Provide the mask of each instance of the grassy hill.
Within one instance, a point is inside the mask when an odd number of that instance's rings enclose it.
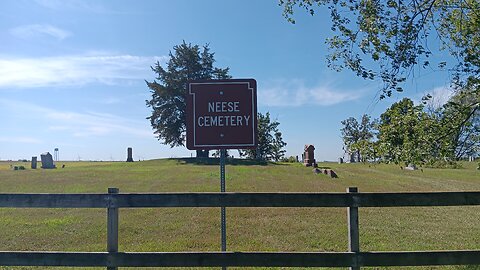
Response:
[[[65,162],[65,169],[10,171],[10,165],[23,165],[29,169],[29,164],[17,162],[0,162],[0,193],[105,193],[108,187],[117,187],[123,192],[219,192],[219,171],[218,160],[198,163],[193,159],[166,159],[130,163],[120,162]],[[463,169],[428,169],[413,171],[401,170],[398,166],[390,165],[347,164],[323,163],[318,165],[333,168],[340,177],[336,180],[323,175],[315,175],[312,170],[299,164],[273,163],[258,164],[236,160],[227,165],[227,191],[236,192],[344,192],[348,186],[357,186],[360,192],[447,191],[480,191],[480,171],[476,170],[476,163],[463,163]],[[227,232],[228,250],[235,251],[347,251],[346,208],[227,208]],[[480,207],[397,208],[360,208],[360,242],[362,251],[418,250],[480,249]],[[106,251],[106,209],[22,209],[2,208],[0,212],[0,250],[33,250]],[[120,209],[120,251],[218,251],[220,247],[220,210],[216,208],[159,208],[153,209]]]

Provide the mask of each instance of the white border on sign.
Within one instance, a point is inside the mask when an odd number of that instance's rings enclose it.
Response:
[[[189,85],[189,94],[193,96],[193,147],[209,147],[214,148],[219,146],[224,147],[246,147],[255,146],[255,142],[256,138],[255,134],[254,117],[256,117],[255,113],[254,94],[254,89],[250,86],[250,82],[246,81],[247,82],[213,82],[191,83]],[[191,85],[203,85],[205,84],[247,84],[247,88],[251,91],[252,99],[251,97],[252,103],[252,132],[253,144],[223,144],[203,145],[196,145],[196,125],[195,118],[196,120],[195,97],[195,93],[191,93]]]

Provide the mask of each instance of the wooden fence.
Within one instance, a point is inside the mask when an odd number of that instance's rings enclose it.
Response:
[[[230,266],[251,267],[346,267],[357,269],[363,266],[408,266],[480,264],[480,250],[372,252],[361,252],[359,248],[358,207],[406,207],[429,206],[465,206],[480,205],[480,192],[387,193],[359,193],[356,188],[349,188],[346,193],[168,193],[146,194],[121,194],[117,188],[109,188],[108,194],[0,194],[0,207],[23,208],[107,208],[107,252],[30,252],[0,251],[0,266],[65,266],[106,267],[111,270],[120,267],[224,267]],[[152,208],[155,207],[347,207],[349,252],[138,252],[118,252],[118,218],[119,208]]]

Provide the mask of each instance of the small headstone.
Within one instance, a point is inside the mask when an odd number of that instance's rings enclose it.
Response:
[[[51,169],[55,168],[52,155],[48,152],[44,152],[46,153],[41,154],[41,158],[42,166],[43,169]]]
[[[127,158],[126,162],[133,162],[132,152],[132,148],[130,147],[128,147],[127,150]]]
[[[332,178],[338,178],[338,176],[333,170],[329,169],[327,174]]]
[[[31,162],[31,169],[37,169],[37,156],[33,156]]]
[[[416,170],[418,169],[415,164],[409,164],[408,166],[403,169],[408,170],[413,170],[411,171]]]
[[[332,178],[338,178],[338,176],[332,169],[328,169],[322,168],[323,169],[315,168],[312,171],[316,174],[324,174],[330,176]]]

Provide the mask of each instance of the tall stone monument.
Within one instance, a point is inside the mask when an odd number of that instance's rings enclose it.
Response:
[[[31,162],[31,169],[37,169],[37,156],[33,156]]]
[[[308,166],[312,166],[316,167],[316,165],[317,165],[315,161],[314,154],[315,147],[312,145],[305,145],[304,150],[304,157],[303,164],[308,167]]]
[[[54,169],[55,167],[52,155],[48,152],[44,152],[46,153],[41,154],[41,158],[42,166],[41,168],[46,169]]]
[[[133,162],[132,153],[132,149],[133,148],[129,147],[127,149],[127,158],[126,162]]]

